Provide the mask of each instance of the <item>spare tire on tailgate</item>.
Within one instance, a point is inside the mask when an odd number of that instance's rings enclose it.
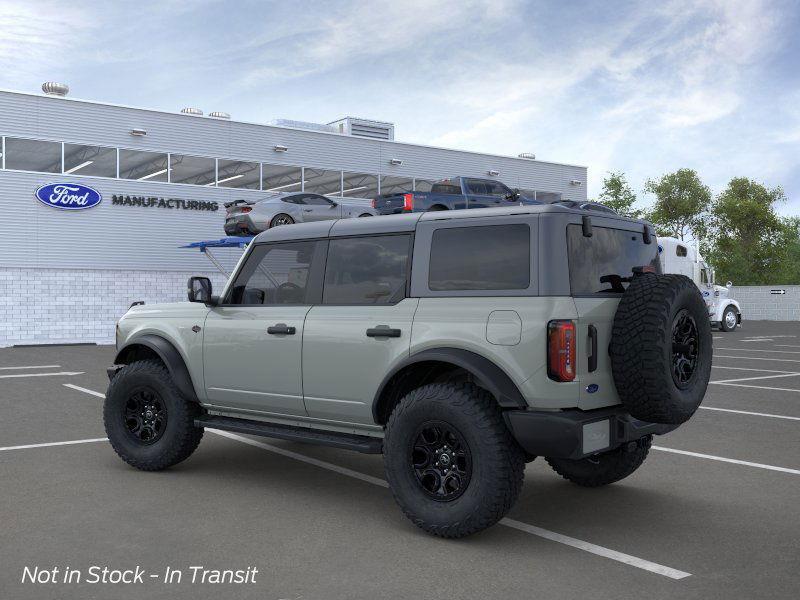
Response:
[[[664,424],[680,424],[688,420],[698,408],[705,394],[709,380],[712,358],[712,341],[710,321],[704,301],[696,285],[687,276],[670,274],[637,273],[621,298],[614,320],[610,348],[613,377],[620,399],[633,417],[645,421]]]

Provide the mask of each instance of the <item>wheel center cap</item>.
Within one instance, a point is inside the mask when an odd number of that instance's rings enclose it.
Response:
[[[153,412],[149,410],[145,412],[145,416],[148,420],[153,418]]]
[[[451,461],[450,456],[447,454],[442,454],[440,457],[440,462],[444,465],[449,465]]]

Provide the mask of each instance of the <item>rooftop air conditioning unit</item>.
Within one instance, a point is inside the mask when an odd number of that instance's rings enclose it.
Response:
[[[394,141],[394,123],[383,122],[353,117],[348,116],[328,124],[335,127],[337,132],[347,135],[383,140]]]
[[[208,114],[208,116],[212,118],[223,119],[227,119],[228,121],[231,117],[230,113],[218,111],[214,111]]]
[[[189,115],[199,116],[203,116],[203,111],[200,109],[192,107],[188,107],[181,109],[181,113]]]
[[[54,82],[46,82],[42,84],[42,89],[44,93],[48,95],[55,96],[65,97],[69,92],[69,86],[66,84]]]
[[[535,154],[533,153],[528,152],[525,152],[518,154],[518,157],[524,159],[531,160],[535,160],[536,158]]]

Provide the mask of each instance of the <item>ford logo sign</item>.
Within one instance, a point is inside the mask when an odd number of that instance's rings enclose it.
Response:
[[[591,394],[596,393],[599,389],[599,385],[594,383],[589,385],[586,388],[587,393]]]
[[[97,191],[92,188],[79,184],[68,183],[45,184],[36,189],[35,194],[36,198],[44,204],[53,207],[64,210],[77,210],[90,208],[95,206],[102,201],[102,195]]]

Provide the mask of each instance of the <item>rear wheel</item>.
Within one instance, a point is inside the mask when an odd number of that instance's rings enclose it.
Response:
[[[720,324],[721,329],[726,332],[731,332],[735,330],[737,326],[738,322],[737,314],[735,310],[732,306],[728,306],[725,310]]]
[[[174,465],[188,458],[197,447],[203,435],[203,429],[194,426],[194,420],[202,411],[197,404],[187,400],[181,395],[163,364],[155,360],[144,360],[132,363],[121,369],[110,382],[106,395],[103,412],[105,429],[110,442],[116,453],[127,463],[139,469],[149,471],[161,470]]]
[[[646,436],[636,441],[628,443],[612,451],[577,460],[545,458],[549,465],[560,475],[566,479],[578,485],[586,487],[600,487],[620,480],[630,475],[639,468],[647,456],[652,442],[652,436]]]
[[[292,217],[284,213],[280,213],[273,218],[270,223],[270,227],[275,227],[277,226],[293,224],[295,222]]]
[[[509,432],[493,397],[487,392],[469,382],[424,385],[405,396],[394,409],[387,424],[384,446],[386,475],[395,499],[409,519],[428,533],[447,538],[463,537],[489,527],[501,519],[515,502],[523,483],[525,458],[523,452]]]

